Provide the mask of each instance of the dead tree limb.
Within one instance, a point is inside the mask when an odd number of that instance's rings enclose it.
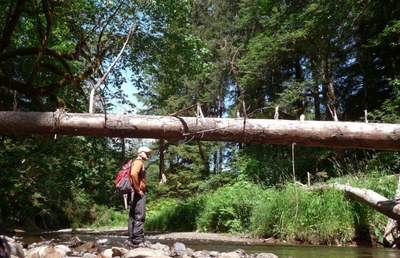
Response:
[[[396,221],[400,221],[400,200],[398,199],[391,200],[372,190],[352,186],[343,184],[333,184],[329,184],[309,187],[312,189],[323,188],[330,188],[337,189],[343,191],[351,197],[351,198],[356,200],[369,206],[375,210],[379,212]]]
[[[119,53],[113,62],[102,77],[93,87],[90,93],[89,113],[93,113],[93,108],[94,96],[95,92],[97,89],[106,78],[113,68],[123,53],[134,31],[135,27],[136,26],[132,25],[128,33],[127,37],[123,46]]]

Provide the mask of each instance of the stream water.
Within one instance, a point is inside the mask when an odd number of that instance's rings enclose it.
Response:
[[[250,244],[234,242],[225,242],[198,240],[171,240],[149,239],[150,242],[154,243],[158,242],[172,247],[175,242],[180,242],[186,245],[186,247],[196,250],[203,250],[225,252],[236,251],[234,250],[240,249],[244,250],[247,254],[262,253],[272,253],[276,255],[280,258],[394,258],[400,257],[400,250],[387,248],[359,247],[343,247],[321,246],[293,245],[263,244],[259,243],[255,244]],[[107,246],[121,246],[126,239],[126,236],[94,235],[83,235],[60,234],[56,235],[46,235],[45,240],[54,239],[58,242],[66,241],[75,236],[84,241],[91,241],[95,242],[100,239],[107,239],[111,242]],[[35,242],[39,242],[44,240],[37,235],[26,235],[22,236],[25,243],[29,244]]]
[[[184,241],[180,241],[188,247],[197,250],[213,250],[222,252],[225,251],[234,251],[238,249],[243,249],[247,254],[262,253],[272,253],[276,255],[280,258],[389,258],[400,257],[400,250],[385,249],[381,248],[340,247],[318,246],[297,246],[287,245],[265,244],[248,244],[238,243],[214,242]]]

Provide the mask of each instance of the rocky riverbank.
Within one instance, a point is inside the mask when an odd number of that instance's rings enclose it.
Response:
[[[170,233],[150,232],[146,232],[146,239],[151,240],[190,240],[213,241],[227,242],[250,243],[263,243],[268,242],[272,243],[277,242],[273,239],[260,239],[251,237],[248,235],[237,235],[217,233],[191,232],[174,232]],[[75,234],[98,235],[117,235],[122,236],[127,235],[127,227],[116,227],[114,228],[96,230],[85,228],[69,229],[65,229],[54,231],[49,231],[43,233],[47,234]]]
[[[171,233],[169,234],[157,234],[148,236],[147,241],[136,248],[130,248],[121,244],[120,246],[116,245],[112,245],[110,240],[106,238],[97,240],[96,242],[88,241],[83,241],[77,237],[73,237],[67,241],[59,242],[53,239],[36,243],[25,244],[23,238],[9,237],[5,237],[8,248],[4,245],[5,257],[20,258],[56,258],[73,257],[96,258],[102,257],[106,258],[119,257],[123,258],[138,257],[180,257],[187,258],[191,257],[196,258],[210,257],[239,258],[276,258],[277,256],[271,253],[247,254],[243,250],[239,249],[231,252],[221,252],[213,250],[196,250],[186,247],[182,242],[176,242],[170,246],[157,242],[157,239],[206,239],[209,241],[224,241],[253,242],[258,240],[245,237],[203,233]]]

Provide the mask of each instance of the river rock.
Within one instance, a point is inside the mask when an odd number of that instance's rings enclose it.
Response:
[[[201,250],[203,251],[196,251],[192,252],[191,256],[194,257],[200,258],[207,257],[211,257],[210,254],[210,252],[206,250]]]
[[[216,251],[210,251],[209,253],[211,257],[216,257],[220,256],[220,253]]]
[[[155,257],[153,256],[161,257],[159,256],[166,257],[170,257],[161,250],[155,250],[148,248],[141,247],[134,249],[130,250],[125,254],[125,258],[136,257]]]
[[[269,253],[252,254],[250,255],[246,254],[244,250],[238,249],[232,252],[221,252],[210,250],[194,250],[185,246],[185,244],[178,242],[174,243],[172,247],[159,243],[153,243],[146,241],[137,248],[130,250],[124,247],[118,246],[108,247],[109,243],[105,246],[98,242],[86,241],[82,241],[78,238],[71,238],[66,244],[65,242],[56,244],[54,240],[44,241],[27,246],[27,250],[22,247],[27,245],[24,245],[19,241],[10,238],[9,242],[10,248],[10,254],[12,248],[12,254],[10,258],[83,258],[116,258],[147,257],[170,258],[245,258],[279,258],[275,254]],[[101,244],[101,248],[95,246]],[[103,250],[104,247],[107,249]]]
[[[166,245],[162,244],[158,242],[154,244],[150,244],[150,247],[151,249],[162,250],[166,252],[169,252],[170,251],[170,247]]]
[[[113,253],[112,249],[107,249],[102,252],[102,256],[106,258],[111,258],[113,257]]]
[[[38,246],[40,247],[35,247],[32,249],[27,250],[25,257],[30,258],[61,258],[65,257],[53,247],[51,246]]]
[[[95,244],[104,245],[110,244],[110,240],[106,238],[104,239],[99,239],[95,242],[97,243]]]
[[[22,245],[16,242],[10,242],[12,241],[8,242],[9,248],[10,246],[10,251],[11,255],[21,258],[24,258],[24,254],[23,247]]]
[[[173,248],[174,246],[175,251],[180,252],[184,252],[186,251],[186,247],[183,243],[177,242],[175,242]]]
[[[69,241],[64,243],[64,244],[69,246],[72,247],[76,247],[83,244],[84,242],[78,237],[72,237]]]
[[[116,257],[117,256],[121,257],[125,255],[128,251],[127,249],[118,247],[113,247],[111,248],[112,252],[112,257]]]
[[[64,245],[57,245],[54,247],[56,251],[57,251],[64,256],[70,255],[72,252],[71,250],[68,246]]]
[[[86,253],[81,257],[84,258],[97,258],[98,256],[94,254],[90,253]]]

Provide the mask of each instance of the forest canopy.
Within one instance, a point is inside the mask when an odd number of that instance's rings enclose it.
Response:
[[[95,84],[94,113],[127,113],[153,115],[170,115],[199,103],[204,117],[227,118],[241,117],[273,119],[279,106],[279,119],[298,120],[303,115],[306,120],[327,121],[362,121],[400,123],[400,2],[395,0],[380,1],[322,0],[298,1],[263,0],[165,1],[135,0],[94,1],[17,0],[0,2],[0,30],[0,111],[53,112],[57,109],[83,114],[89,110],[89,96]],[[119,197],[113,193],[113,177],[124,159],[132,157],[142,141],[135,139],[54,136],[50,137],[1,134],[0,139],[0,188],[3,195],[0,207],[7,225],[20,225],[52,228],[80,224],[94,219],[92,211],[79,208],[94,205],[119,206]],[[364,150],[299,147],[235,143],[188,141],[159,141],[146,142],[158,151],[149,167],[151,178],[156,182],[160,173],[168,175],[167,185],[153,185],[150,195],[183,198],[216,189],[233,179],[250,180],[265,187],[276,186],[292,179],[294,153],[297,180],[306,181],[309,172],[315,180],[322,180],[373,167],[389,173],[398,173],[400,166],[400,153]],[[105,79],[100,81],[122,50],[122,54]],[[195,109],[189,109],[181,115],[195,116]]]

